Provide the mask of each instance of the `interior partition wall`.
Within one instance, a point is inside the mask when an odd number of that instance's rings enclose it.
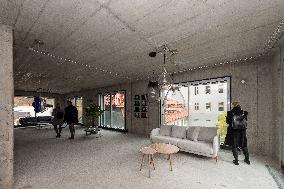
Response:
[[[99,104],[102,110],[104,110],[103,114],[100,116],[100,120],[99,123],[101,127],[119,130],[126,130],[125,121],[126,121],[125,114],[126,110],[125,106],[126,100],[125,96],[126,92],[124,91],[117,91],[113,92],[108,92],[99,95]]]

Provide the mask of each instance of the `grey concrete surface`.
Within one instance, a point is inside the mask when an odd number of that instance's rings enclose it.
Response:
[[[145,165],[140,173],[139,168],[142,156],[139,151],[140,148],[149,145],[150,143],[148,138],[131,134],[126,134],[109,131],[102,131],[103,136],[96,139],[93,135],[86,137],[82,130],[77,130],[75,140],[71,141],[67,139],[69,135],[68,129],[64,129],[62,138],[56,139],[53,129],[44,129],[40,130],[30,129],[15,129],[15,189],[26,186],[31,186],[32,189],[55,189],[59,188],[78,189],[97,189],[142,188],[150,188],[154,189],[159,188],[182,189],[186,188],[195,189],[218,189],[222,188],[233,189],[250,189],[254,188],[263,189],[277,189],[278,187],[265,166],[269,162],[263,157],[251,157],[252,164],[248,165],[241,161],[239,166],[233,165],[231,152],[220,152],[220,159],[218,163],[211,159],[186,153],[179,153],[173,156],[173,172],[169,172],[169,165],[164,156],[158,155],[154,156],[156,166],[156,170],[151,172],[151,178],[148,178],[148,173]]]
[[[12,29],[9,27],[0,24],[0,189],[9,189],[12,187],[13,179],[12,177],[13,173],[13,144],[14,140],[13,135],[13,99],[14,95],[13,72],[13,44]]]
[[[273,33],[284,16],[284,9],[283,0],[252,0],[248,1],[214,0],[194,1],[182,0],[178,1],[168,0],[145,0],[141,1],[123,0],[87,0],[83,1],[71,0],[54,1],[50,0],[1,0],[0,5],[0,22],[14,27],[15,45],[15,83],[15,89],[33,91],[39,87],[46,89],[50,88],[55,92],[65,93],[83,89],[103,87],[129,81],[126,76],[131,77],[133,81],[138,77],[146,78],[151,75],[153,70],[161,72],[161,57],[154,59],[146,55],[158,46],[167,43],[173,48],[178,49],[177,62],[179,68],[169,65],[173,69],[181,70],[206,65],[213,65],[218,62],[234,60],[241,58],[249,58],[263,52]],[[47,52],[59,58],[53,58],[27,50],[31,45],[37,50]],[[45,43],[38,48],[34,43],[35,38]],[[79,63],[67,61],[70,59]],[[85,65],[93,66],[91,69]],[[62,62],[60,58],[67,60]],[[37,75],[40,69],[41,75]],[[101,69],[107,70],[104,73]],[[51,83],[50,78],[54,79]]]
[[[248,136],[250,140],[248,144],[254,154],[271,156],[277,160],[280,168],[280,160],[279,156],[274,154],[281,154],[280,141],[276,139],[275,132],[280,133],[281,127],[276,130],[275,120],[280,118],[276,118],[275,108],[276,103],[273,103],[273,99],[279,94],[274,92],[271,87],[282,89],[276,86],[278,76],[271,67],[272,62],[271,57],[267,57],[254,61],[245,62],[241,64],[225,65],[220,67],[204,70],[200,70],[179,74],[173,78],[177,83],[182,82],[229,76],[231,76],[231,101],[238,101],[249,113],[249,121]],[[139,95],[146,94],[148,81],[139,81],[137,82],[127,83],[119,85],[91,90],[72,93],[72,95],[83,96],[83,100],[92,99],[98,99],[98,94],[101,93],[122,90],[126,90],[126,97],[127,101],[126,106],[126,126],[131,133],[144,135],[148,135],[153,128],[159,127],[160,120],[159,117],[159,113],[160,103],[150,103],[149,108],[148,119],[143,119],[135,118],[133,108],[133,101],[134,95]],[[244,84],[240,83],[243,78],[247,82]],[[277,110],[277,115],[280,113]]]

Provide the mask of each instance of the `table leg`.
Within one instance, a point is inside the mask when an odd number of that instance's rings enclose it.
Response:
[[[151,172],[150,174],[151,168],[151,155],[148,155],[148,159],[149,173],[149,179],[151,174]]]
[[[170,160],[170,154],[168,154],[166,158],[168,159],[166,160]]]
[[[144,162],[144,158],[145,154],[143,154],[142,159],[141,165],[140,168],[140,172],[142,170],[143,162]]]
[[[172,162],[171,155],[169,153],[169,157],[170,167],[170,171],[172,171]]]
[[[153,167],[154,171],[155,169],[154,160],[153,159],[153,155],[151,155],[151,160]]]

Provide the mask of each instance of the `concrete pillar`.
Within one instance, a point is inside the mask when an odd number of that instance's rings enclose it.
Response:
[[[14,95],[13,72],[13,44],[12,29],[6,26],[0,25],[0,97],[1,95],[0,102],[0,189],[8,189],[12,188],[13,184],[13,143],[14,139],[13,132],[13,101]]]

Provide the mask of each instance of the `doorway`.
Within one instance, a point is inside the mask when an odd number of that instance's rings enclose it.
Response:
[[[111,92],[99,95],[99,103],[101,107],[101,109],[105,111],[104,112],[100,117],[100,126],[103,127],[115,129],[120,130],[126,130],[125,123],[126,119],[125,118],[125,111],[126,113],[125,104],[125,91],[118,91],[116,92]]]

